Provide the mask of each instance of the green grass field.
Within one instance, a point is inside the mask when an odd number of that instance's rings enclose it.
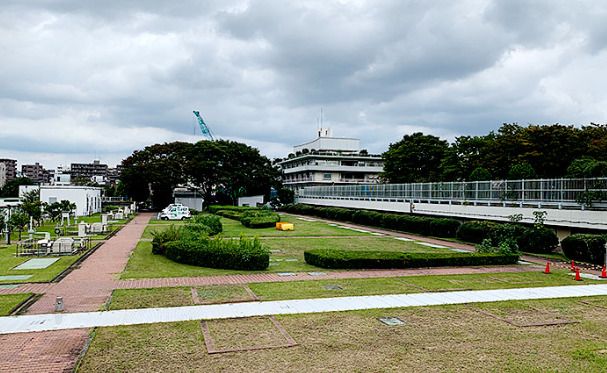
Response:
[[[0,316],[5,316],[9,315],[12,310],[20,304],[29,298],[32,295],[29,293],[25,293],[21,294],[0,295]]]
[[[306,221],[297,219],[291,215],[281,214],[282,220],[294,223],[295,227],[295,231],[277,231],[274,227],[253,229],[245,227],[238,221],[221,217],[223,228],[223,237],[238,237],[242,235],[251,237],[255,236],[262,237],[299,237],[303,236],[307,237],[314,236],[362,236],[369,235],[369,233],[359,232],[351,230],[335,227],[319,221]],[[152,238],[152,231],[166,229],[172,224],[179,225],[185,223],[180,221],[173,222],[165,221],[152,220],[141,238],[148,239]]]
[[[65,256],[57,257],[60,259],[48,267],[43,269],[21,270],[14,270],[13,268],[35,257],[27,256],[16,257],[15,254],[16,245],[10,245],[12,246],[0,248],[0,276],[15,275],[33,275],[29,279],[23,280],[0,280],[0,283],[13,283],[36,282],[47,282],[51,280],[56,276],[75,262],[82,254],[70,256]]]
[[[548,276],[539,271],[533,272],[476,274],[462,275],[443,275],[356,279],[323,279],[319,276],[317,280],[262,283],[252,283],[247,285],[259,299],[267,301],[274,300],[301,299],[352,296],[451,291],[495,289],[553,286],[600,284],[605,282],[590,280],[577,282],[566,271],[556,271]],[[134,289],[114,290],[112,297],[111,309],[130,308],[144,308],[192,305],[192,299],[190,287],[173,287],[168,288]],[[208,299],[207,303],[243,300],[243,287],[239,285],[216,285],[205,287],[200,298]],[[342,290],[327,290],[326,285],[338,285]]]
[[[304,258],[304,251],[313,248],[331,248],[353,250],[376,250],[418,252],[444,252],[448,249],[433,248],[410,242],[399,241],[392,238],[369,236],[363,236],[354,238],[342,237],[314,238],[262,238],[262,242],[272,251],[270,258],[270,265],[266,272],[273,272],[318,271],[318,267],[306,264]],[[122,279],[137,278],[182,277],[254,273],[253,271],[216,269],[187,265],[174,262],[161,255],[154,255],[151,251],[151,242],[141,240],[133,252],[125,270],[121,275]]]

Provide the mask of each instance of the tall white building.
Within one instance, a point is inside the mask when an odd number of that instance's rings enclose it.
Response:
[[[317,138],[309,142],[294,147],[294,153],[290,154],[288,158],[283,160],[278,163],[283,173],[283,184],[287,187],[294,190],[308,186],[323,185],[343,185],[361,183],[372,183],[379,182],[379,176],[383,169],[383,158],[379,155],[369,154],[361,148],[359,139],[333,137],[330,129],[318,129]]]

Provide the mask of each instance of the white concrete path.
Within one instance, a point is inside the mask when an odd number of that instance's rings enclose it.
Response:
[[[373,309],[397,308],[499,301],[581,297],[607,295],[607,285],[564,286],[486,290],[441,292],[326,298],[225,304],[162,308],[156,308],[57,314],[47,314],[0,317],[0,334],[21,333],[71,329],[170,322],[250,317],[255,316],[280,315]]]

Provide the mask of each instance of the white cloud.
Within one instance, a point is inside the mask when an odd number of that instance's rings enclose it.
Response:
[[[321,106],[325,113],[325,123],[339,136],[358,136],[371,152],[381,152],[408,132],[422,131],[451,139],[457,135],[486,133],[503,122],[585,124],[589,122],[607,122],[605,77],[607,30],[604,20],[607,5],[597,1],[583,7],[566,1],[500,1],[478,0],[430,3],[411,1],[271,1],[89,2],[65,0],[50,2],[5,1],[0,13],[0,157],[16,157],[23,163],[41,160],[49,165],[100,158],[112,164],[148,144],[177,140],[194,141],[192,110],[200,110],[217,136],[240,140],[256,146],[269,157],[286,156],[293,145],[312,139]]]

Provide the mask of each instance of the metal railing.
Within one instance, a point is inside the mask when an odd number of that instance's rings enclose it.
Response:
[[[305,198],[371,199],[391,200],[447,202],[464,203],[509,203],[543,205],[573,205],[582,206],[591,202],[600,204],[607,202],[607,178],[590,178],[568,179],[501,180],[466,182],[447,182],[396,184],[364,184],[341,186],[319,186],[307,187],[299,191],[298,196]]]

